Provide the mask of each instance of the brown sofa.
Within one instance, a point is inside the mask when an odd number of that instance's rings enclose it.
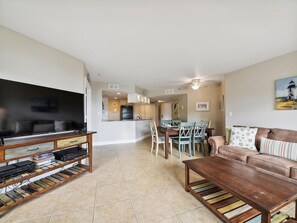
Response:
[[[233,146],[225,145],[226,143],[225,137],[221,136],[214,136],[209,138],[208,141],[212,147],[211,156],[218,156],[227,159],[237,160],[237,161],[246,163],[252,166],[266,170],[278,174],[295,179],[297,179],[297,161],[288,160],[283,158],[265,154],[259,154],[261,137],[276,140],[297,143],[297,131],[290,130],[278,129],[258,128],[258,131],[256,135],[255,145],[258,151],[253,151]]]

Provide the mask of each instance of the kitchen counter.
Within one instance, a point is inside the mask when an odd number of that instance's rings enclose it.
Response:
[[[102,122],[113,122],[118,121],[116,122],[125,121],[149,121],[147,120],[151,121],[153,119],[132,119],[130,120],[105,120]]]
[[[122,143],[131,143],[139,141],[150,136],[151,135],[150,130],[150,125],[151,119],[138,119],[136,120],[126,120],[104,121],[100,124],[102,124],[102,131],[100,131],[98,135],[99,139],[99,142],[94,145],[97,145],[117,144]]]

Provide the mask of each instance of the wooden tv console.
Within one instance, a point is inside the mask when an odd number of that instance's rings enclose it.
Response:
[[[65,149],[76,146],[82,146],[83,144],[87,145],[87,154],[65,162],[59,161],[49,166],[37,169],[33,172],[24,174],[5,180],[5,182],[0,183],[0,188],[1,192],[0,196],[4,194],[3,189],[16,184],[21,185],[25,181],[30,181],[31,178],[56,170],[55,172],[68,165],[78,163],[77,167],[80,171],[75,174],[68,176],[64,179],[51,184],[21,199],[14,200],[12,203],[1,205],[0,212],[6,210],[26,201],[31,199],[36,196],[44,193],[48,191],[64,184],[76,177],[88,171],[92,173],[92,135],[97,132],[87,132],[85,133],[69,133],[31,138],[11,141],[0,147],[0,164],[7,164],[12,161],[16,162],[34,157],[36,155]],[[80,164],[83,159],[88,159],[88,166]],[[47,181],[43,177],[41,180]],[[37,180],[33,182],[39,181]]]

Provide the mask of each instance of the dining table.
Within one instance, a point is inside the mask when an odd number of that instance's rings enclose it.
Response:
[[[163,133],[165,136],[165,159],[168,159],[169,149],[169,140],[170,136],[178,136],[179,134],[179,128],[176,126],[158,126],[157,128],[159,132]],[[213,133],[214,128],[206,128],[206,131],[207,137],[206,139],[210,137],[212,136],[212,131]],[[211,146],[207,141],[208,145],[209,151],[211,151]]]

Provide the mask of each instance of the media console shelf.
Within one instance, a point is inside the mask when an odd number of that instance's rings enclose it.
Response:
[[[48,176],[45,177],[30,183],[37,182],[44,187],[40,187],[38,191],[30,193],[25,193],[17,199],[10,199],[14,201],[5,203],[0,202],[0,212],[6,210],[26,201],[31,199],[37,195],[39,195],[64,184],[76,177],[88,171],[92,173],[92,135],[97,132],[87,132],[85,133],[71,133],[38,137],[11,141],[0,147],[0,164],[21,160],[32,157],[39,154],[46,153],[69,148],[69,147],[87,145],[87,154],[65,162],[59,161],[55,163],[56,164],[45,168],[38,168],[33,172],[25,174],[9,179],[4,182],[0,183],[0,190],[7,187],[17,184],[22,185],[23,182],[29,180],[34,177],[57,170],[74,163],[78,162],[78,165],[71,169],[63,169],[59,174],[63,175],[63,171],[67,170],[72,176],[64,174],[65,178],[54,182],[48,180]],[[88,166],[80,163],[83,159],[88,159]],[[0,196],[6,196],[2,190]],[[48,182],[48,184],[43,184],[44,182]]]

